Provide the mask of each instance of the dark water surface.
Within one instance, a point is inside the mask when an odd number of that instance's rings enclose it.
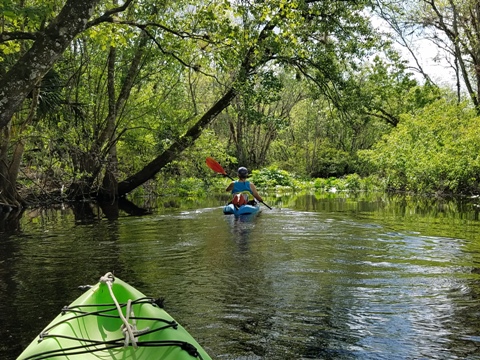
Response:
[[[220,207],[209,204],[195,208],[162,210],[143,217],[124,216],[114,222],[103,219],[89,223],[76,222],[69,210],[26,213],[16,233],[0,233],[0,360],[15,359],[21,351],[62,308],[81,294],[76,286],[95,282],[109,270],[147,295],[164,297],[167,311],[191,333],[214,359],[480,359],[480,224],[477,206],[434,200],[420,201],[409,199],[301,196],[272,201],[273,210],[264,209],[257,218],[237,219],[223,215]]]

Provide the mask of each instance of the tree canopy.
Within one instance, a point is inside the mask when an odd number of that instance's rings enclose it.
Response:
[[[199,176],[204,156],[215,154],[229,163],[257,167],[275,164],[307,176],[339,176],[364,169],[357,152],[368,149],[418,111],[443,95],[431,82],[419,83],[408,70],[405,62],[393,48],[391,40],[372,26],[372,16],[377,10],[399,21],[406,16],[388,2],[306,0],[293,2],[285,0],[261,1],[119,1],[45,1],[23,0],[1,2],[2,30],[0,38],[0,197],[4,202],[19,203],[25,199],[22,189],[36,189],[36,194],[61,193],[73,199],[96,197],[117,199],[153,180],[159,174]],[[191,166],[184,165],[187,158]]]

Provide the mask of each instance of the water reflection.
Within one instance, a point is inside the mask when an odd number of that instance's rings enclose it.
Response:
[[[247,215],[236,216],[230,215],[225,215],[224,218],[229,225],[231,236],[232,241],[236,243],[241,251],[244,252],[248,251],[250,238],[252,231],[255,227],[256,219],[259,214],[249,214]]]
[[[257,217],[238,218],[223,215],[221,207],[207,202],[204,206],[168,209],[145,216],[124,216],[110,221],[99,215],[94,222],[82,222],[67,209],[26,215],[20,224],[21,230],[2,237],[0,246],[0,359],[12,360],[21,350],[62,307],[79,295],[77,286],[93,282],[107,271],[112,271],[148,295],[164,297],[167,309],[216,359],[477,359],[480,344],[478,314],[480,310],[480,223],[475,220],[474,209],[466,206],[431,203],[432,209],[409,200],[390,200],[381,196],[367,197],[346,196],[323,198],[307,196],[278,200],[274,210],[265,210]]]

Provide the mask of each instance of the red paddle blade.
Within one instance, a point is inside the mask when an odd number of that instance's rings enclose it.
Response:
[[[227,175],[225,171],[221,165],[211,157],[207,157],[206,159],[206,163],[208,167],[214,171],[223,175]]]

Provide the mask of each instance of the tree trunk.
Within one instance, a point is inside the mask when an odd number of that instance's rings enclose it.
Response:
[[[57,17],[52,20],[45,29],[32,35],[35,39],[34,43],[26,53],[4,74],[0,78],[0,147],[4,147],[8,142],[11,120],[27,97],[59,58],[75,37],[88,26],[92,26],[107,20],[114,13],[124,11],[133,0],[128,0],[119,8],[109,10],[101,17],[90,23],[87,23],[100,0],[67,0]],[[6,153],[0,152],[0,194],[10,197],[14,196],[15,184],[10,183],[7,177],[8,173],[8,161]],[[14,161],[13,165],[20,165]]]
[[[112,141],[115,133],[115,127],[117,115],[115,96],[115,69],[116,51],[114,47],[111,47],[108,62],[108,85],[109,113],[107,117],[107,124],[103,135],[104,139],[98,139],[104,142],[108,137],[111,142]],[[107,163],[103,180],[101,192],[103,198],[113,201],[117,197],[118,189],[118,183],[116,178],[117,162],[116,146],[114,142],[110,147],[108,152]],[[98,145],[100,148],[101,144]]]
[[[0,201],[7,204],[17,206],[19,205],[18,197],[16,189],[15,184],[10,181],[12,177],[10,173],[10,163],[8,155],[8,149],[10,142],[11,127],[9,123],[8,126],[0,130]]]
[[[228,92],[211,107],[187,132],[160,155],[149,163],[140,171],[119,183],[118,190],[119,196],[123,196],[154,177],[161,169],[177,157],[180,153],[191,145],[201,134],[203,129],[220,113],[227,107],[228,107],[236,95],[235,89],[231,88]]]
[[[25,146],[22,134],[26,127],[33,122],[38,106],[39,90],[35,88],[32,92],[32,101],[31,101],[29,114],[23,123],[15,128],[11,122],[2,130],[0,130],[0,194],[4,194],[3,199],[16,206],[20,205],[22,201],[16,189],[16,185],[21,163],[23,157]],[[17,141],[14,147],[14,149],[9,159],[11,140],[11,133],[16,133],[17,137]],[[13,126],[15,130],[11,130]]]
[[[76,35],[85,29],[86,24],[99,0],[86,0],[82,1],[74,0],[68,0],[58,16],[41,32],[37,33],[37,39],[32,46],[0,80],[0,124],[0,130],[6,127],[12,119],[13,115],[19,108],[33,88],[43,77],[47,73]]]
[[[117,121],[129,97],[139,71],[148,37],[142,33],[138,46],[122,85],[118,98],[116,98],[115,91],[115,80],[116,74],[115,70],[116,54],[114,46],[110,50],[107,62],[107,78],[108,100],[109,108],[105,121],[105,125],[88,153],[84,153],[79,157],[77,166],[80,171],[91,175],[82,178],[71,186],[69,190],[69,197],[74,198],[81,198],[86,195],[89,196],[97,190],[94,185],[103,170],[105,171],[101,186],[96,195],[100,198],[113,200],[118,194],[116,177],[117,169],[116,134]]]

